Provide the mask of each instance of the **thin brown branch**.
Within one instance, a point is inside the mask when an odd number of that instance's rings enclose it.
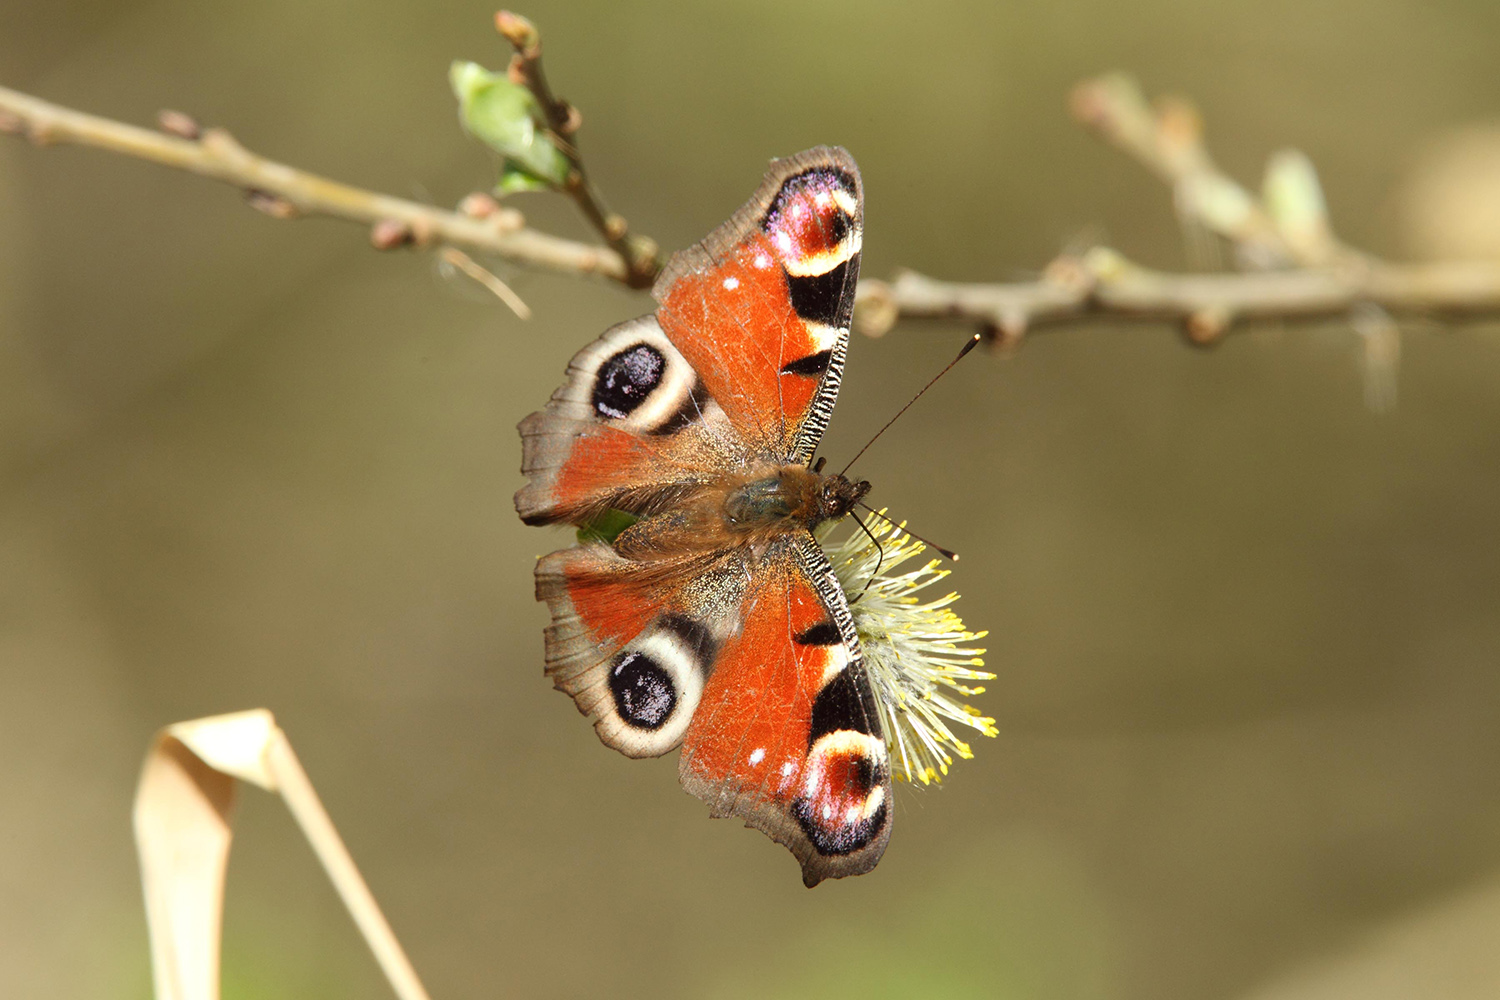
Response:
[[[526,228],[518,211],[503,210],[478,218],[358,188],[261,157],[245,149],[225,129],[203,129],[199,138],[185,138],[193,132],[177,116],[171,117],[171,135],[76,111],[0,86],[0,130],[25,135],[40,145],[67,143],[101,149],[198,174],[241,188],[256,208],[278,218],[319,215],[345,219],[383,228],[371,236],[380,246],[445,244],[563,273],[598,275],[630,284],[631,273],[620,254],[610,249],[566,240]],[[393,239],[392,224],[404,228],[405,238]]]
[[[1364,266],[1211,274],[1160,273],[1131,263],[1113,251],[1097,247],[1081,255],[1057,258],[1039,281],[991,284],[943,282],[906,270],[890,282],[868,279],[860,283],[855,323],[865,334],[881,336],[899,319],[954,319],[974,322],[1006,344],[1014,344],[1029,330],[1088,320],[1171,322],[1180,324],[1190,340],[1198,344],[1215,342],[1238,321],[1260,319],[1311,321],[1347,315],[1359,304],[1373,304],[1397,316],[1430,315],[1465,317],[1500,314],[1500,263],[1470,262],[1411,265],[1372,264]]]
[[[1030,329],[1089,320],[1175,322],[1196,345],[1216,342],[1243,320],[1311,321],[1343,317],[1362,338],[1367,400],[1374,409],[1387,409],[1394,400],[1396,367],[1400,356],[1398,316],[1427,315],[1450,319],[1500,315],[1500,260],[1406,265],[1387,263],[1340,242],[1332,231],[1321,187],[1310,159],[1292,149],[1271,156],[1261,195],[1253,194],[1217,167],[1204,144],[1201,117],[1185,99],[1169,98],[1149,103],[1131,78],[1115,74],[1079,83],[1069,100],[1074,117],[1121,151],[1139,161],[1171,187],[1177,212],[1192,233],[1210,233],[1232,246],[1241,272],[1170,274],[1144,268],[1103,247],[1057,258],[1035,282],[967,284],[942,282],[904,271],[891,282],[867,281],[860,284],[855,323],[864,333],[879,336],[903,318],[956,319],[973,322],[1000,343],[1013,346]]]
[[[1398,316],[1474,317],[1500,314],[1500,261],[1401,265],[1382,262],[1338,244],[1328,229],[1312,168],[1295,154],[1278,154],[1302,199],[1289,210],[1274,210],[1219,172],[1201,145],[1201,130],[1180,104],[1155,113],[1119,77],[1084,84],[1074,93],[1075,112],[1179,189],[1179,210],[1200,213],[1205,224],[1240,248],[1246,262],[1297,261],[1303,266],[1212,274],[1171,274],[1140,267],[1104,247],[1057,258],[1037,282],[952,284],[905,271],[890,282],[868,279],[861,283],[855,322],[863,332],[879,336],[903,318],[971,321],[1002,342],[1015,344],[1028,330],[1087,320],[1176,322],[1194,343],[1211,343],[1245,319],[1313,320],[1349,315],[1364,335],[1371,369],[1393,365],[1399,351],[1391,326],[1370,308]],[[361,189],[256,156],[222,129],[204,129],[178,112],[163,113],[160,133],[76,111],[0,87],[0,130],[27,136],[38,144],[69,143],[115,152],[219,180],[243,189],[252,206],[276,218],[322,215],[365,223],[376,247],[444,245],[565,273],[601,275],[640,288],[656,271],[655,247],[632,268],[614,249],[572,242],[526,228],[520,214],[485,196],[469,196],[458,213]],[[518,60],[529,65],[551,123],[566,132],[576,129],[576,113],[551,96],[540,73],[539,46],[513,23]],[[616,218],[591,197],[602,224]],[[638,247],[650,241],[621,233]],[[1183,183],[1199,193],[1183,199]]]
[[[508,70],[512,81],[528,88],[540,106],[559,148],[569,160],[570,170],[563,189],[576,203],[589,222],[624,261],[627,269],[626,283],[632,287],[646,288],[651,286],[662,267],[658,245],[649,238],[631,233],[626,218],[608,208],[589,179],[577,145],[576,134],[581,124],[581,116],[576,108],[553,93],[543,72],[540,32],[528,19],[503,9],[496,16],[496,29],[516,49]]]

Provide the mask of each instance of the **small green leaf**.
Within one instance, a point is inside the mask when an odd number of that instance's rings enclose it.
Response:
[[[496,186],[496,191],[501,194],[507,194],[524,191],[550,190],[553,185],[517,165],[512,161],[506,160],[502,165],[499,181]]]
[[[461,123],[468,132],[504,157],[500,186],[502,191],[531,190],[564,185],[570,170],[570,163],[545,128],[541,109],[528,89],[512,82],[503,74],[493,73],[473,62],[455,61],[450,68],[450,84],[459,102]]]
[[[591,541],[600,541],[610,544],[625,530],[641,519],[635,515],[615,509],[609,509],[586,525],[578,529],[577,536],[579,544],[585,544]]]

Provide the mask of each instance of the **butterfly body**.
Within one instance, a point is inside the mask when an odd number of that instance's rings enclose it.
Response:
[[[671,508],[644,518],[624,529],[613,541],[616,552],[629,558],[659,559],[668,554],[718,550],[741,545],[756,553],[764,552],[771,541],[787,533],[810,531],[826,521],[842,519],[869,490],[868,482],[852,482],[839,475],[824,476],[798,464],[726,475],[689,494],[674,493]],[[643,504],[648,510],[657,504]]]
[[[847,348],[862,234],[862,191],[855,163],[844,151],[821,147],[775,163],[752,199],[701,243],[672,257],[656,287],[657,313],[616,326],[576,355],[550,405],[522,421],[523,469],[530,482],[515,496],[518,512],[527,523],[579,525],[589,540],[539,559],[536,592],[553,616],[546,633],[547,672],[593,722],[602,741],[630,756],[656,756],[681,746],[679,772],[684,788],[708,802],[714,815],[736,815],[793,850],[807,883],[869,871],[880,858],[890,833],[890,769],[883,728],[847,600],[812,529],[847,515],[870,487],[809,465],[837,395]]]

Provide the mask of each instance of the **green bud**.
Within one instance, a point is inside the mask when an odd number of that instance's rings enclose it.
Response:
[[[455,61],[450,68],[450,84],[459,102],[461,123],[467,132],[502,155],[503,163],[498,189],[503,193],[519,190],[534,190],[563,186],[571,169],[569,161],[546,130],[542,110],[529,90],[510,81],[505,74],[493,73],[473,62]]]

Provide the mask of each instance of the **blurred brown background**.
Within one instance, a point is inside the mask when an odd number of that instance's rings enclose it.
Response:
[[[604,284],[502,268],[538,316],[527,324],[420,254],[371,252],[360,229],[332,221],[275,222],[246,209],[229,188],[89,150],[42,150],[5,138],[0,151],[0,988],[5,997],[146,997],[149,974],[127,813],[150,734],[172,720],[265,705],[282,721],[434,996],[1195,998],[1478,997],[1500,990],[1500,525],[1500,339],[1496,325],[1408,325],[1397,410],[1378,416],[1363,407],[1355,337],[1343,326],[1256,330],[1205,354],[1165,329],[1095,327],[1038,335],[1012,360],[971,358],[860,462],[880,501],[965,557],[953,580],[1000,676],[980,702],[1002,729],[938,791],[899,790],[892,848],[874,874],[805,891],[789,854],[680,792],[673,759],[635,763],[607,750],[541,674],[542,609],[531,600],[531,559],[567,540],[516,521],[517,419],[544,402],[574,350],[649,301]],[[553,84],[584,110],[584,149],[610,201],[669,248],[698,239],[750,194],[768,158],[827,141],[854,152],[868,188],[866,274],[907,266],[954,279],[1021,278],[1078,236],[1100,237],[1149,265],[1183,267],[1182,236],[1159,184],[1068,122],[1064,95],[1077,78],[1118,67],[1200,102],[1221,162],[1253,186],[1270,151],[1295,144],[1319,164],[1341,235],[1388,256],[1499,253],[1500,7],[1484,1],[934,4],[636,4],[536,1]],[[504,64],[487,5],[456,2],[13,0],[0,8],[0,84],[143,125],[168,106],[232,128],[251,149],[359,184],[447,205],[492,177],[492,160],[459,132],[445,76],[451,58]],[[279,804],[248,792],[230,870],[225,996],[383,997],[387,990]],[[962,342],[959,328],[911,327],[854,344],[827,452],[847,455]],[[568,205],[536,195],[522,204],[536,225],[584,237]]]

